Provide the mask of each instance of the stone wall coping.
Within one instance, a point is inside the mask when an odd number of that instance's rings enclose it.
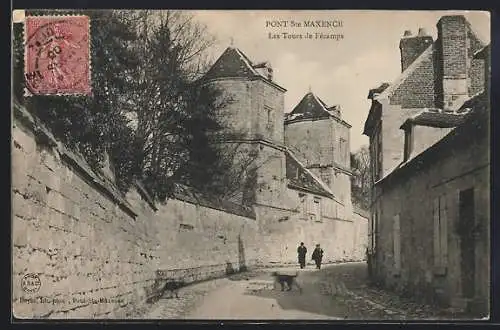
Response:
[[[204,207],[239,216],[255,220],[256,219],[256,215],[252,207],[245,208],[241,205],[232,202],[227,200],[212,200],[207,198],[203,196],[196,196],[196,194],[192,192],[188,193],[184,192],[174,192],[172,200],[177,200],[195,205]]]
[[[74,151],[69,149],[55,137],[45,125],[35,116],[30,113],[25,107],[14,101],[14,116],[17,120],[34,133],[36,140],[49,146],[58,153],[62,160],[83,177],[89,184],[116,204],[125,212],[134,219],[139,215],[122,195],[114,183],[103,177],[90,168],[84,157]],[[176,194],[173,199],[213,209],[243,217],[254,219],[256,218],[255,213],[251,210],[236,209],[238,205],[228,204],[231,202],[225,201],[223,205],[217,206],[214,202],[206,200],[205,198],[197,198]],[[154,211],[158,210],[154,200],[143,186],[139,180],[134,180],[134,185],[137,191]]]
[[[357,207],[353,207],[353,213],[357,214],[366,219],[370,218],[368,217],[370,216],[368,211],[364,209]]]
[[[342,124],[347,128],[352,128],[352,126],[348,123],[342,119],[336,117],[332,115],[328,116],[330,117],[323,117],[319,118],[309,117],[307,118],[299,117],[292,119],[285,120],[284,123],[285,126],[296,123],[312,121],[326,120],[330,120],[332,119]]]
[[[137,191],[141,196],[149,205],[154,211],[157,211],[158,209],[156,206],[154,199],[151,197],[147,190],[139,180],[135,179],[134,182],[134,186],[136,187]]]

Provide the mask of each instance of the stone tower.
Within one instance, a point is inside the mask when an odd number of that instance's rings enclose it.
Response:
[[[327,184],[334,194],[335,198],[343,204],[348,215],[352,211],[351,192],[350,141],[350,131],[351,125],[341,119],[341,113],[340,106],[336,105],[329,107],[319,98],[310,91],[302,99],[292,111],[285,117],[285,143],[305,165],[307,169],[311,170],[314,174]]]
[[[272,69],[268,62],[264,62],[255,64],[242,52],[238,48],[228,47],[205,75],[204,80],[217,85],[223,92],[225,97],[230,101],[225,108],[226,116],[230,129],[235,135],[235,141],[242,145],[238,155],[246,161],[251,160],[254,171],[251,175],[255,180],[245,188],[244,195],[251,195],[253,205],[275,208],[284,206],[286,183],[286,163],[284,141],[284,94],[286,90],[273,81]]]

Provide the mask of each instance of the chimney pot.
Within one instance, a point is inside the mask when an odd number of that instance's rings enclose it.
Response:
[[[419,35],[415,37],[408,35],[412,33],[410,31],[406,31],[404,37],[400,41],[399,47],[401,52],[401,67],[403,72],[425,51],[433,41],[432,37],[427,35],[421,35],[426,32],[423,32],[421,28],[419,31]]]
[[[418,35],[418,36],[422,37],[423,36],[428,36],[427,32],[425,28],[419,28]]]
[[[404,37],[408,37],[412,35],[412,34],[411,30],[405,30],[404,33]]]

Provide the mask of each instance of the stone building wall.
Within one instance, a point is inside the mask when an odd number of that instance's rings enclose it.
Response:
[[[253,120],[257,121],[258,128],[257,133],[259,138],[262,138],[272,142],[278,145],[283,145],[284,141],[284,128],[283,124],[284,102],[284,93],[275,87],[261,80],[255,80],[250,82],[251,86],[250,92],[251,106],[250,111],[246,115]]]
[[[304,242],[308,249],[308,262],[315,245],[320,243],[324,251],[324,262],[360,261],[365,259],[368,224],[367,218],[356,214],[346,214],[344,206],[333,199],[309,193],[305,194],[293,189],[287,189],[287,199],[294,207],[290,209],[273,208],[261,206],[256,208],[257,219],[266,219],[266,225],[261,227],[258,241],[259,263],[272,264],[297,263],[297,254],[296,250],[300,242]],[[320,198],[320,210],[321,216],[317,217],[313,214],[311,205],[314,198]],[[301,198],[305,198],[305,208],[301,202]]]
[[[303,120],[289,123],[285,125],[285,142],[287,146],[308,169],[329,186],[337,200],[338,200],[344,205],[346,214],[352,213],[351,190],[351,178],[347,171],[351,171],[350,156],[350,128],[337,120],[332,118],[318,120]]]
[[[423,297],[429,301],[459,306],[462,292],[461,281],[462,281],[460,237],[456,230],[459,217],[459,191],[474,187],[475,220],[481,229],[474,245],[476,259],[475,266],[475,294],[483,308],[488,305],[489,289],[489,182],[490,178],[489,157],[489,144],[485,135],[480,138],[473,136],[474,142],[461,142],[462,146],[448,147],[439,154],[439,164],[428,159],[417,170],[390,182],[383,182],[376,188],[377,194],[374,208],[379,210],[376,263],[376,279],[388,287],[402,293],[412,294],[417,297]],[[435,231],[433,214],[434,200],[439,197],[446,202],[447,232],[446,236],[447,248],[446,266],[435,268]],[[394,234],[394,218],[399,215],[401,239],[401,265],[399,271],[395,265]]]
[[[403,161],[404,151],[404,131],[400,129],[401,125],[410,117],[422,111],[420,108],[402,109],[399,105],[389,105],[386,100],[380,100],[383,107],[380,132],[382,141],[381,155],[382,167],[381,177],[383,177],[392,171],[397,165]]]
[[[284,93],[276,88],[260,80],[250,80],[243,78],[233,78],[229,79],[221,79],[210,82],[223,92],[222,99],[228,101],[222,113],[223,116],[228,125],[230,132],[238,134],[243,134],[245,138],[252,139],[263,139],[278,145],[283,145],[284,141],[283,115],[284,111]]]
[[[332,165],[334,161],[334,156],[337,147],[334,143],[337,139],[333,125],[333,120],[329,119],[322,120],[303,120],[291,123],[285,124],[285,143],[290,149],[307,168],[313,165]]]

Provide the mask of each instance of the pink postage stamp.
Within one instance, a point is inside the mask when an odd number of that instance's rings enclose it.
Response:
[[[91,95],[90,57],[89,23],[89,16],[27,16],[25,23],[25,79],[27,91],[33,95]]]

